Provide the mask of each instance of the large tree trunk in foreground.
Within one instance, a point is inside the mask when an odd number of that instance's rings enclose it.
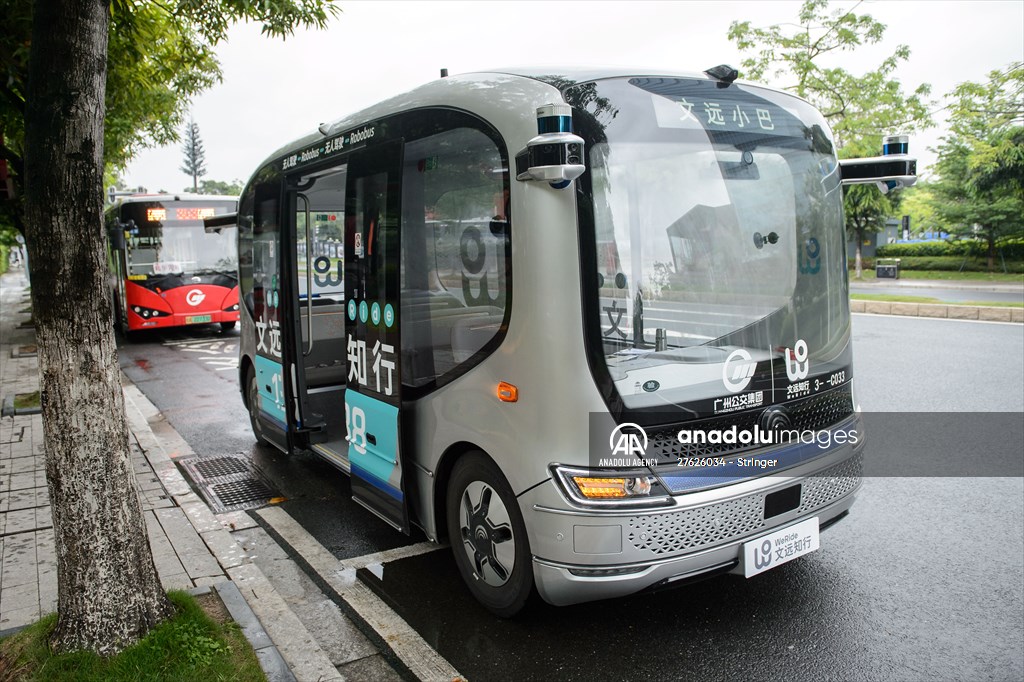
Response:
[[[58,559],[58,623],[52,642],[58,651],[89,649],[104,655],[113,654],[138,640],[173,611],[156,574],[129,452],[129,438],[117,362],[110,297],[106,290],[105,240],[102,224],[103,119],[109,15],[107,0],[39,0],[34,9],[25,134],[25,214],[32,275],[32,297],[40,364],[46,464]]]

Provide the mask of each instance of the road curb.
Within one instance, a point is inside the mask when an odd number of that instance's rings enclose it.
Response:
[[[295,561],[306,568],[311,578],[322,584],[320,588],[332,595],[339,607],[343,604],[352,620],[361,624],[364,633],[381,647],[386,647],[401,666],[417,679],[426,682],[455,682],[467,679],[388,605],[365,584],[356,577],[357,566],[349,560],[337,559],[303,528],[284,510],[277,507],[266,507],[255,512],[263,528],[282,545],[290,549]],[[390,553],[382,551],[381,558]]]
[[[984,306],[970,306],[943,304],[895,302],[863,300],[850,300],[850,309],[852,313],[862,313],[886,315],[922,317],[942,319],[949,319],[1017,323],[1024,323],[1024,308],[1019,308]]]

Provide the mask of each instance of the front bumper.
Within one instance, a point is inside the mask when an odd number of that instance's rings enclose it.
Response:
[[[772,531],[816,516],[823,527],[850,509],[861,484],[863,442],[859,448],[843,448],[833,455],[790,471],[784,476],[772,476],[689,495],[677,496],[674,507],[655,510],[619,511],[613,514],[555,508],[536,501],[529,510],[535,523],[531,539],[535,582],[542,597],[551,604],[562,605],[616,597],[717,572],[743,572],[743,543]],[[800,502],[796,508],[768,519],[764,519],[764,496],[800,483]],[[555,489],[553,484],[539,487]]]
[[[169,328],[183,326],[190,326],[198,324],[209,324],[238,322],[240,318],[239,311],[230,311],[215,310],[196,313],[181,313],[165,314],[159,317],[145,319],[133,311],[129,311],[128,319],[130,331],[145,329]]]

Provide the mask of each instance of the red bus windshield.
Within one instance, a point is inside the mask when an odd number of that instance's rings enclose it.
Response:
[[[162,201],[125,203],[121,208],[121,221],[126,224],[126,258],[129,276],[180,275],[195,275],[221,273],[232,274],[237,270],[237,253],[235,239],[235,228],[226,228],[216,232],[206,233],[203,224],[203,218],[230,212],[235,209],[236,203],[230,200],[211,200],[207,201]]]

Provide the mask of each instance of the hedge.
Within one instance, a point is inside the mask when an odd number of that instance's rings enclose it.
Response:
[[[876,249],[876,256],[884,257],[959,257],[961,262],[964,256],[979,257],[986,258],[988,251],[987,243],[982,240],[962,240],[950,242],[940,241],[881,245]],[[1019,261],[1024,260],[1024,239],[1014,239],[997,243],[997,261],[1000,253],[1006,261]]]
[[[4,274],[7,270],[9,265],[9,249],[6,245],[0,244],[0,275]]]
[[[963,256],[944,256],[928,257],[900,256],[900,270],[955,271],[988,272],[988,266],[987,257],[969,257],[965,260]],[[1014,273],[1024,273],[1024,260],[1011,260],[1007,257],[1005,264],[1007,272]],[[874,269],[876,259],[870,258],[862,258],[862,269],[869,270]],[[995,272],[1003,272],[1003,261],[997,257],[995,263]],[[854,261],[851,257],[849,261],[850,270],[854,269]]]

